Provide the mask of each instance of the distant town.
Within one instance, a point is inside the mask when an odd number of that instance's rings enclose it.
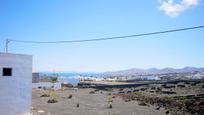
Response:
[[[195,80],[204,79],[204,68],[186,67],[185,67],[181,69],[168,68],[160,69],[153,68],[145,70],[143,69],[132,69],[120,71],[113,72],[93,73],[80,73],[58,72],[60,73],[54,72],[56,73],[49,72],[33,73],[33,77],[32,80],[33,84],[38,83],[42,85],[44,84],[42,83],[49,84],[46,82],[52,82],[52,77],[57,77],[57,82],[54,84],[64,84],[75,85],[75,86],[84,82],[96,82],[100,83],[105,82],[125,82],[132,83],[130,82],[150,81],[165,81],[184,80]]]

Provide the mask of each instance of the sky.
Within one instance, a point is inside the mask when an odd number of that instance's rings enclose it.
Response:
[[[17,0],[0,0],[0,53],[5,51],[5,39],[36,41],[51,41],[74,40],[93,39],[107,37],[136,34],[173,29],[204,25],[204,0],[99,0]],[[78,43],[56,44],[34,44],[10,42],[9,45],[9,53],[28,54],[33,56],[33,71],[36,72],[42,71],[85,72],[96,72],[113,71],[134,68],[141,68],[145,69],[154,67],[161,68],[169,67],[180,68],[187,66],[204,67],[204,29],[199,29],[193,30],[164,34],[129,38],[124,39],[101,41]]]

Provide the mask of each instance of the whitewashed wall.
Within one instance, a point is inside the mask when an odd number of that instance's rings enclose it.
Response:
[[[32,83],[32,88],[38,88],[39,87],[44,88],[42,87],[48,88],[52,88],[53,84],[54,85],[54,89],[57,90],[61,89],[61,83],[59,82],[52,84],[54,83],[48,82],[40,82],[38,83]]]
[[[0,114],[3,115],[26,115],[30,114],[31,101],[32,97],[32,56],[28,55],[11,54],[5,53],[0,53]],[[2,75],[3,67],[7,67],[12,68],[12,76],[4,76]]]

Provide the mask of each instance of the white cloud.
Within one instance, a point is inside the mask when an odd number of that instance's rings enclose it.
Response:
[[[194,6],[197,6],[198,4],[198,0],[180,0],[180,2],[176,3],[175,0],[160,0],[158,1],[162,4],[159,6],[159,10],[166,12],[164,13],[171,17],[175,17],[177,16],[182,12]]]

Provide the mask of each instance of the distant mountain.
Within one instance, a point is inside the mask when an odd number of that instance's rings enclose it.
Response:
[[[62,76],[66,77],[81,76],[90,76],[99,77],[108,76],[104,73],[100,73],[90,72],[39,72],[41,76],[45,76],[43,77],[50,76]]]
[[[125,70],[118,71],[112,72],[107,72],[108,75],[113,76],[121,76],[136,75],[140,75],[155,74],[160,74],[175,73],[187,73],[200,72],[204,72],[204,68],[189,67],[185,67],[180,69],[171,68],[167,68],[159,69],[155,68],[145,69],[140,69],[136,68]]]
[[[134,68],[125,70],[109,72],[96,73],[92,72],[55,72],[57,73],[49,72],[41,72],[39,73],[43,76],[65,76],[69,77],[76,76],[89,76],[100,77],[117,76],[125,76],[140,75],[155,74],[159,74],[176,73],[187,73],[200,72],[204,72],[204,68],[189,67],[185,67],[180,69],[170,68],[165,68],[161,69],[155,68],[144,69]]]

